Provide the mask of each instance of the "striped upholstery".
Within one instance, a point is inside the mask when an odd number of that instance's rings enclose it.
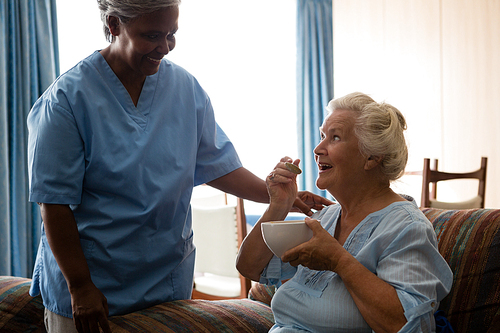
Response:
[[[449,295],[441,302],[440,309],[445,312],[456,333],[500,332],[500,210],[481,209],[461,210],[443,210],[427,207],[423,212],[433,224],[438,238],[440,252],[450,265],[454,273],[454,283]],[[185,300],[166,303],[144,310],[123,316],[111,317],[110,322],[113,332],[265,332],[273,325],[273,317],[270,308],[261,302],[269,302],[274,291],[255,284],[250,293],[250,297],[260,301],[256,302],[249,299],[220,301]],[[31,280],[22,278],[0,277],[0,332],[30,332],[43,333],[43,308],[40,297],[32,298],[27,294]]]
[[[40,297],[34,297],[29,296],[28,291],[31,283],[30,279],[11,277],[4,277],[0,276],[0,332],[5,333],[15,333],[24,332],[41,333],[46,331],[43,324],[43,316],[44,308]]]
[[[448,296],[441,302],[440,307],[447,315],[448,319],[457,333],[465,332],[469,333],[482,332],[500,332],[500,210],[486,209],[454,210],[446,210],[427,208],[422,211],[432,223],[437,235],[440,252],[449,264],[454,274],[453,286]]]
[[[183,300],[164,303],[147,309],[122,316],[109,317],[109,321],[113,332],[119,333],[124,332],[242,332],[267,332],[274,322],[273,316],[270,308],[264,304],[247,299],[241,300],[208,301],[200,300]],[[44,333],[43,316],[44,308],[40,297],[32,297],[28,295],[31,279],[0,276],[0,332],[5,333],[31,332],[36,333]]]
[[[235,300],[212,301],[200,300],[183,300],[164,303],[148,309],[121,316],[108,318],[113,332],[170,332],[174,333],[181,332],[267,332],[274,323],[272,313],[269,307],[260,303],[247,299]]]

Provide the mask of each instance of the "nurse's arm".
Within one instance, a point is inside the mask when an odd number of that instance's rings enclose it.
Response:
[[[269,197],[265,181],[261,179],[245,168],[241,167],[219,178],[207,183],[207,184],[224,192],[226,192],[241,198],[262,203],[269,203]]]
[[[269,203],[269,196],[265,181],[255,175],[244,167],[241,167],[219,178],[207,183],[209,185],[220,190],[234,195],[241,198],[261,203]],[[297,197],[293,205],[295,211],[300,211],[309,216],[310,216],[314,213],[310,209],[320,210],[325,206],[333,204],[333,202],[325,198],[307,191],[299,191]]]
[[[72,210],[66,205],[59,205],[47,204],[41,203],[41,212],[48,243],[67,283],[71,297],[73,317],[77,330],[82,333],[88,326],[91,332],[99,332],[98,323],[105,333],[111,333],[107,319],[108,314],[107,301],[103,294],[96,288],[92,281],[89,269],[80,244],[79,234]]]

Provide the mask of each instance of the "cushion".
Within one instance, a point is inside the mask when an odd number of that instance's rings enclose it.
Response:
[[[0,332],[5,333],[31,332],[36,333],[46,332],[43,322],[44,307],[40,297],[31,297],[28,293],[31,283],[30,279],[14,277],[0,276]]]
[[[238,300],[210,301],[200,300],[182,300],[164,303],[144,310],[121,316],[109,317],[110,327],[114,333],[127,332],[243,332],[267,332],[274,323],[274,319],[270,307],[264,304],[248,299],[240,299]],[[30,279],[0,276],[0,332],[5,333],[31,332],[42,333],[46,332],[44,327],[43,320],[44,307],[40,296],[32,298],[28,293],[31,283]]]
[[[439,250],[454,272],[453,286],[449,294],[440,304],[440,310],[444,311],[456,332],[500,332],[500,285],[499,281],[500,271],[500,210],[491,209],[445,210],[429,208],[422,210],[433,225],[437,235]]]
[[[111,328],[114,333],[127,332],[170,332],[174,333],[183,332],[267,332],[274,323],[274,319],[270,308],[263,304],[247,299],[234,300],[213,301],[201,300],[182,300],[164,303],[144,310],[121,316],[109,318]]]

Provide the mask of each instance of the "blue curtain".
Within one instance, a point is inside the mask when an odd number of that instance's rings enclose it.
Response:
[[[27,141],[27,131],[26,120],[28,112],[35,101],[59,74],[56,13],[55,0],[2,0],[0,6],[0,275],[8,275],[30,277],[40,236],[41,217],[38,206],[28,202]]]
[[[333,97],[333,43],[332,0],[297,0],[297,85],[298,105],[297,110],[299,146],[299,156],[304,173],[299,179],[299,189],[307,190],[327,197],[326,191],[320,191],[315,184],[318,170],[314,158],[313,150],[320,140],[319,129],[326,114],[325,107]]]

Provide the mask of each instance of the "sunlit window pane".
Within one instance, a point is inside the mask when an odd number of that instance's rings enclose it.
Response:
[[[184,0],[180,7],[179,30],[176,35],[177,47],[165,57],[182,66],[195,76],[210,96],[218,122],[236,146],[244,166],[262,178],[267,175],[282,156],[297,158],[296,100],[296,47],[295,38],[296,2],[289,0],[261,0],[245,1],[223,0]],[[61,0],[57,1],[61,74],[89,54],[108,45],[104,37],[96,1],[81,1],[77,3]]]

